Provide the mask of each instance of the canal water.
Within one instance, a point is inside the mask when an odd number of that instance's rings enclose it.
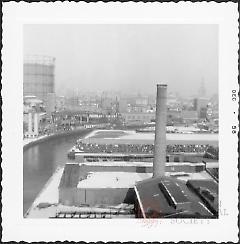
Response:
[[[90,131],[79,131],[73,134],[51,138],[47,140],[31,146],[24,151],[23,156],[23,214],[25,214],[41,190],[52,175],[55,171],[57,167],[63,165],[68,161],[67,154],[68,150],[74,145],[77,139],[85,136]]]

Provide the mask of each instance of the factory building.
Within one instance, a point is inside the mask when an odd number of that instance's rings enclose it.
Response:
[[[166,85],[162,84],[157,86],[157,102],[156,117],[155,142],[154,140],[155,150],[153,164],[153,177],[136,183],[134,187],[136,195],[135,207],[136,217],[145,218],[214,218],[218,217],[218,183],[209,175],[202,168],[198,168],[195,173],[186,174],[187,178],[170,176],[166,172],[166,121]],[[193,177],[199,170],[201,177]],[[180,171],[184,170],[185,171],[182,164],[180,164]]]
[[[207,106],[209,102],[209,99],[202,97],[198,97],[200,98],[195,98],[194,101],[194,111],[197,111],[198,117],[199,118],[203,117],[202,116],[206,118],[206,114]]]
[[[121,114],[126,123],[128,124],[136,122],[143,123],[148,123],[155,119],[155,113],[148,112],[150,113],[144,112],[146,113],[138,112],[131,112],[127,113],[123,113]]]
[[[167,143],[166,132],[166,121],[167,117],[166,104],[167,85],[161,84],[157,85],[156,120],[154,144],[154,157],[153,162],[121,161],[118,162],[114,161],[92,161],[88,162],[84,159],[84,155],[89,154],[83,151],[79,152],[79,157],[76,162],[66,164],[61,179],[59,186],[59,203],[63,205],[80,207],[85,206],[89,208],[100,206],[107,208],[121,204],[133,205],[133,212],[136,218],[218,218],[218,183],[205,169],[205,164],[194,159],[187,162],[183,162],[185,155],[166,155],[166,147]],[[113,153],[105,153],[104,157],[113,156]],[[173,156],[177,156],[179,160],[170,161],[173,160]],[[169,163],[165,158],[169,156]],[[108,139],[104,138],[105,144]],[[129,139],[125,139],[129,144]],[[96,140],[99,138],[91,138]],[[118,145],[120,140],[118,137]]]
[[[135,206],[137,218],[215,218],[218,214],[218,184],[214,181],[210,179],[198,180],[188,180],[186,184],[180,180],[169,177],[148,179],[138,183],[134,187],[136,194],[136,201]]]
[[[46,111],[48,116],[49,116],[54,112],[56,111],[56,97],[55,93],[48,93],[46,97],[47,98],[46,103]]]

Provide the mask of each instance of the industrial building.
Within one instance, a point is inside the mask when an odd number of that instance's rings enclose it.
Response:
[[[155,113],[149,112],[131,112],[127,113],[123,113],[121,114],[127,125],[128,124],[139,122],[141,124],[150,122],[155,119]]]
[[[167,86],[163,84],[157,86],[156,126],[154,142],[154,155],[153,162],[149,162],[137,161],[141,156],[145,157],[147,155],[130,155],[136,161],[125,161],[127,154],[96,153],[98,160],[89,161],[87,156],[94,157],[94,153],[76,152],[76,162],[66,163],[59,186],[59,204],[63,205],[79,207],[86,206],[90,209],[101,206],[105,208],[126,204],[133,207],[133,212],[136,218],[218,218],[218,182],[206,170],[206,165],[190,155],[187,158],[185,154],[171,155],[166,155],[166,147],[168,143],[166,136],[166,96]],[[116,144],[129,141],[128,135],[124,135],[121,139],[117,138],[115,139],[110,137],[102,139],[106,144],[109,139],[111,144]],[[100,143],[99,138],[95,134],[96,138],[86,138],[85,142]],[[191,143],[202,141],[195,134],[196,138],[190,137]],[[138,137],[131,140],[136,142]],[[167,157],[169,162],[165,162]],[[178,156],[178,160],[173,159]],[[139,137],[139,144],[141,140]]]
[[[138,218],[187,218],[213,218],[218,216],[218,184],[214,181],[210,179],[206,179],[188,180],[186,184],[182,181],[171,177],[159,177],[155,178],[151,178],[138,183],[134,186],[137,200],[135,206],[136,210],[136,214]]]
[[[23,68],[23,95],[26,96],[36,96],[36,97],[44,102],[46,102],[48,93],[54,93],[54,84],[55,72],[54,74],[55,66],[55,58],[46,56],[39,56],[35,55],[33,56],[29,56],[25,57]]]
[[[55,93],[48,93],[46,97],[47,101],[46,99],[46,112],[48,116],[51,116],[52,113],[56,111],[56,98]]]

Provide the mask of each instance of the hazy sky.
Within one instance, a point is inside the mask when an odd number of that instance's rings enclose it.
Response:
[[[218,92],[218,25],[212,25],[126,25],[78,25],[64,25],[60,24],[54,25],[24,25],[24,55],[35,54],[52,56],[56,58],[55,81],[56,91],[60,96],[68,89],[85,91],[119,90],[125,92],[155,93],[156,88],[155,83],[168,83],[168,91],[177,92],[184,96],[196,94],[200,86],[201,80],[204,79],[206,89],[208,96]]]

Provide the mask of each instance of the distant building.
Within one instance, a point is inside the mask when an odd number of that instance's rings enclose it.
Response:
[[[111,110],[114,105],[114,100],[112,98],[108,97],[104,97],[103,99],[102,97],[101,106],[102,108],[106,110]]]
[[[198,99],[196,98],[194,98],[193,103],[193,110],[196,111],[198,110]]]
[[[48,115],[52,115],[50,114],[56,111],[56,98],[55,93],[48,93],[47,96],[46,107],[46,111]]]
[[[121,98],[119,102],[119,112],[122,113],[129,111],[128,110],[128,100],[126,99]]]
[[[203,114],[203,112],[201,112],[207,110],[207,106],[209,102],[209,99],[202,97],[198,97],[200,98],[195,98],[193,101],[193,110],[196,111],[197,111],[198,117],[201,118],[202,118]]]
[[[43,101],[39,99],[35,96],[25,96],[24,99],[24,103],[23,101],[24,107],[24,113],[28,113],[31,109],[31,111],[39,112],[43,111]]]
[[[23,68],[23,95],[26,96],[35,96],[39,99],[44,100],[42,101],[46,102],[48,93],[53,93],[54,91],[54,76],[55,62],[55,58],[42,56],[29,56],[25,58]]]
[[[179,102],[175,95],[173,93],[169,93],[167,99],[167,107],[170,108],[178,108],[179,106]]]
[[[74,96],[70,96],[72,97],[68,97],[66,100],[66,107],[70,110],[75,110],[80,109],[79,103],[78,101],[78,97]]]
[[[150,122],[155,119],[155,113],[136,113],[130,112],[132,113],[122,113],[122,116],[126,123],[129,123],[137,121],[144,123]]]
[[[42,128],[41,127],[41,123],[45,118],[45,113],[39,113],[32,111],[28,111],[30,112],[26,114],[25,113],[23,117],[23,121],[27,126],[27,127],[24,131],[24,136],[30,138],[38,137],[40,132]]]
[[[180,110],[176,109],[168,109],[167,112],[167,122],[175,122],[173,121],[180,122],[182,120],[182,116],[180,115],[182,115]]]
[[[58,96],[60,97],[56,97],[56,107],[57,111],[61,111],[65,110],[66,106],[66,101],[64,96]]]
[[[183,110],[182,109],[181,116],[183,120],[183,121],[191,123],[197,122],[198,118],[198,114],[197,111]]]
[[[207,117],[207,107],[204,107],[200,108],[199,114],[199,118],[202,119],[206,119]]]
[[[79,106],[79,110],[82,111],[86,111],[94,113],[95,111],[95,113],[103,111],[99,108],[98,104],[94,103],[96,104],[80,104]]]
[[[143,96],[139,96],[137,97],[135,103],[136,101],[136,105],[142,105],[147,106],[148,104],[148,97]]]

